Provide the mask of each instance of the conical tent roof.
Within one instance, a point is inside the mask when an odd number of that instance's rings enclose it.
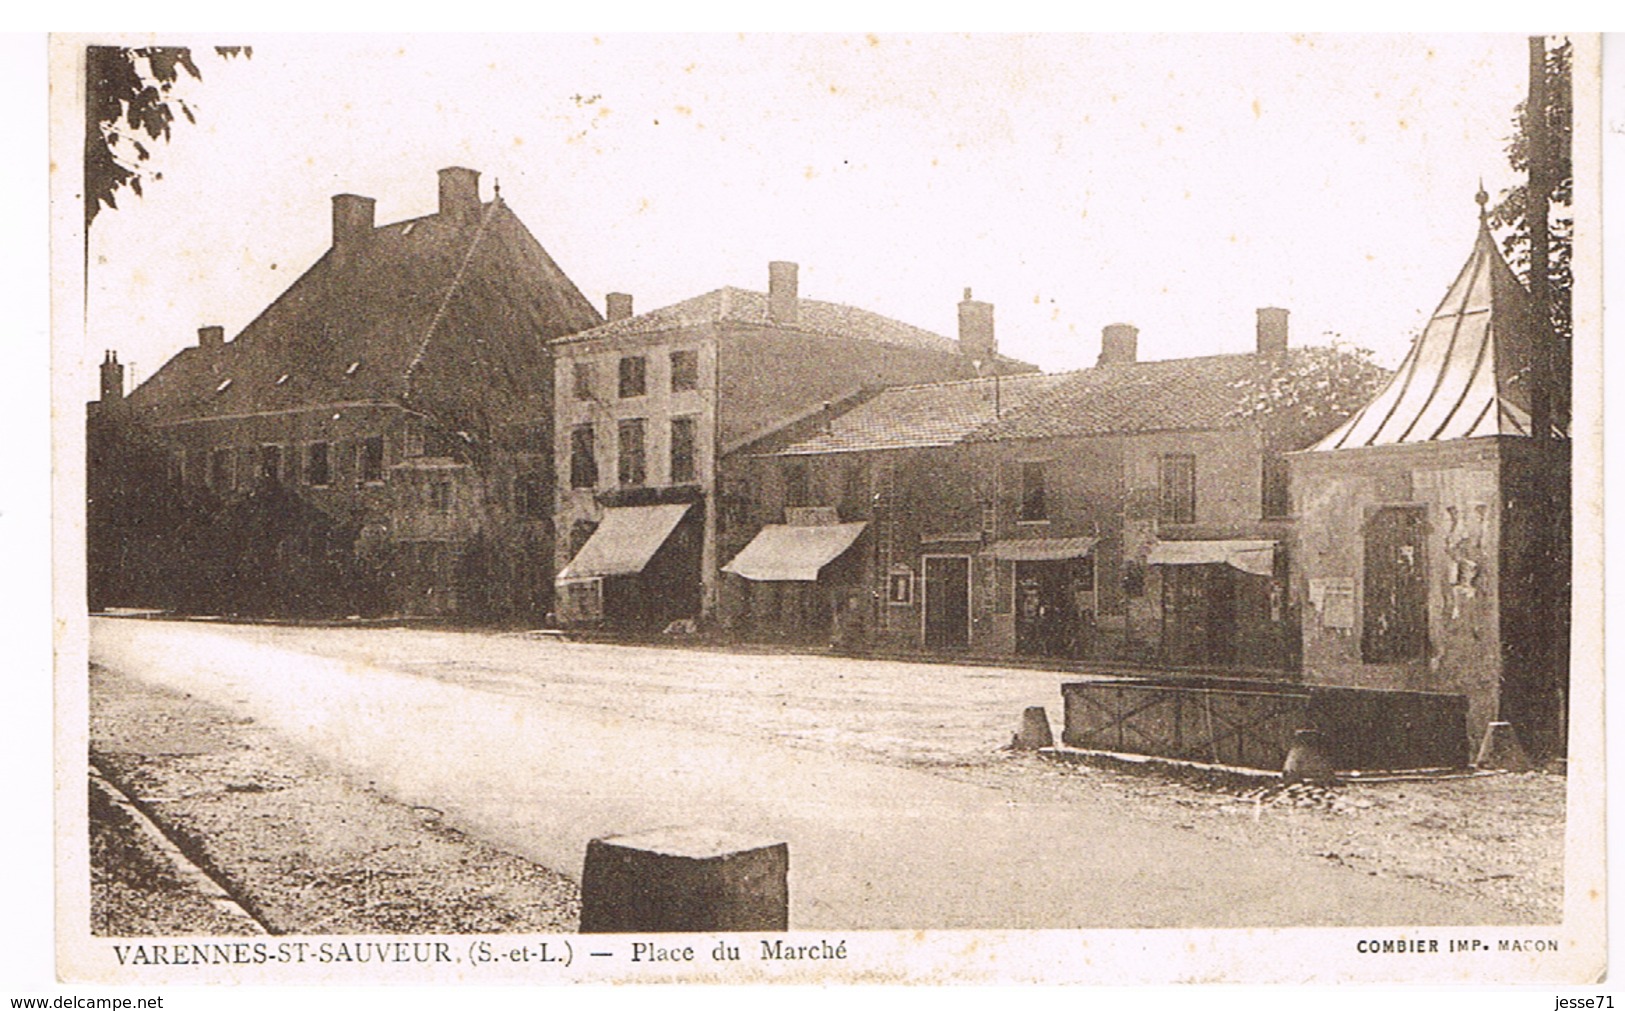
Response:
[[[1471,255],[1389,384],[1368,404],[1314,447],[1315,452],[1370,446],[1433,442],[1498,435],[1530,436],[1530,374],[1535,336],[1527,293],[1501,255],[1483,217]]]

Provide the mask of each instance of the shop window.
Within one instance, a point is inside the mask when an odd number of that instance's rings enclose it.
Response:
[[[1046,477],[1044,462],[1026,462],[1021,464],[1021,504],[1019,518],[1021,522],[1039,522],[1047,519],[1047,511],[1045,491]]]
[[[644,424],[643,419],[624,419],[618,423],[618,480],[622,487],[642,486],[646,482]]]
[[[641,356],[627,356],[619,359],[619,395],[622,399],[643,396],[646,392],[646,359]]]
[[[594,427],[590,424],[574,426],[571,433],[571,488],[588,489],[596,487],[598,480]]]
[[[698,351],[691,349],[674,351],[670,355],[670,386],[672,393],[698,390]]]
[[[1160,520],[1165,523],[1194,523],[1196,513],[1195,458],[1192,454],[1172,453],[1161,455],[1159,462],[1159,482]]]
[[[672,418],[670,432],[670,483],[675,484],[693,483],[696,479],[696,449],[697,419],[690,417]]]

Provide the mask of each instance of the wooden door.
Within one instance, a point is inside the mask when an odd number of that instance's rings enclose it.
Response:
[[[1426,659],[1428,646],[1427,585],[1425,546],[1425,509],[1413,507],[1387,507],[1374,512],[1366,527],[1362,634],[1361,645],[1363,661],[1370,663],[1390,663]]]
[[[969,646],[969,558],[965,556],[925,556],[924,561],[924,641],[928,648],[963,648]]]

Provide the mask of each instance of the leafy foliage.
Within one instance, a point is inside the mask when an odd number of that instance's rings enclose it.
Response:
[[[1234,384],[1241,397],[1239,412],[1243,417],[1258,420],[1269,434],[1276,449],[1301,449],[1332,431],[1336,426],[1375,397],[1392,374],[1375,363],[1372,350],[1335,340],[1331,345],[1292,348],[1283,360],[1262,364],[1257,371]]]
[[[1535,175],[1546,182],[1549,203],[1548,280],[1551,297],[1551,331],[1564,343],[1572,337],[1572,277],[1571,258],[1573,237],[1572,98],[1572,44],[1565,40],[1546,52],[1546,107],[1543,111],[1547,141],[1543,164]],[[1514,131],[1506,149],[1510,166],[1524,176],[1526,182],[1503,191],[1488,215],[1492,227],[1512,229],[1503,240],[1503,250],[1524,281],[1528,283],[1530,231],[1526,213],[1529,197],[1527,180],[1530,175],[1530,112],[1525,101],[1517,106],[1513,121]]]
[[[84,209],[86,229],[104,206],[115,210],[117,193],[127,187],[140,197],[144,174],[142,164],[151,157],[151,143],[169,140],[177,114],[195,124],[193,109],[173,90],[183,73],[198,81],[203,77],[188,47],[141,47],[87,46],[86,51],[84,169]],[[222,58],[252,55],[251,47],[214,47]]]

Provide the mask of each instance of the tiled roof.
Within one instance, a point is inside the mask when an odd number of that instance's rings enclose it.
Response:
[[[1004,377],[890,388],[865,403],[833,419],[827,431],[783,449],[779,455],[804,455],[927,447],[955,444],[996,419],[996,414],[1011,411],[1056,387],[1067,376],[1029,373]]]
[[[1243,414],[1245,381],[1267,365],[1258,356],[1248,353],[1105,365],[1065,374],[1054,388],[970,435],[969,442],[1065,436],[1125,434],[1177,430],[1205,430],[1238,427],[1249,423]]]
[[[565,344],[598,339],[653,334],[709,323],[730,323],[761,326],[781,326],[805,333],[940,351],[958,354],[958,341],[877,313],[842,304],[799,298],[796,323],[777,324],[768,317],[768,294],[728,286],[658,309],[558,339],[555,343]]]
[[[343,263],[329,250],[235,338],[220,348],[187,347],[129,395],[135,415],[159,422],[364,401],[395,402],[464,423],[471,413],[499,420],[543,411],[541,395],[551,380],[544,344],[552,338],[598,324],[603,319],[500,198],[484,205],[477,223],[461,223],[437,214],[378,227]]]
[[[1530,434],[1530,401],[1527,372],[1532,359],[1531,315],[1526,293],[1497,249],[1487,226],[1482,223],[1472,251],[1458,276],[1389,384],[1369,403],[1314,447],[1319,450],[1438,441],[1485,436]]]

